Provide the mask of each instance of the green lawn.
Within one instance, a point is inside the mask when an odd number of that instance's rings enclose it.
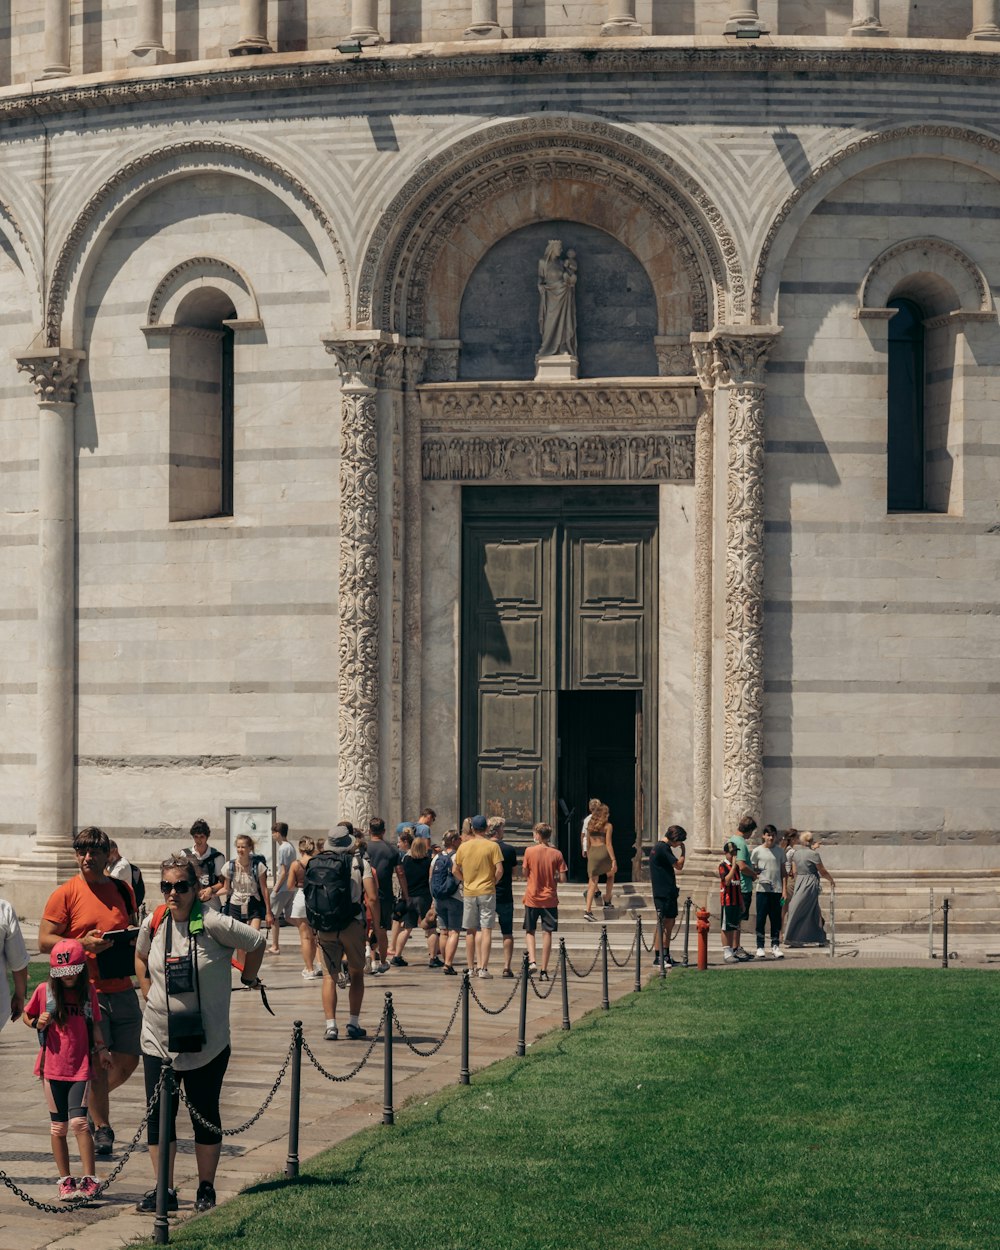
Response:
[[[37,985],[48,977],[50,968],[50,962],[47,956],[46,958],[33,960],[28,964],[28,998]],[[8,985],[11,992],[13,992],[13,979],[8,972]]]
[[[1000,1244],[1000,1175],[996,1163],[997,1091],[996,1033],[1000,1010],[1000,979],[990,970],[719,970],[706,975],[683,970],[533,1046],[525,1060],[508,1060],[398,1114],[396,1127],[370,1129],[307,1164],[299,1182],[263,1182],[223,1209],[171,1232],[172,1243],[186,1248],[404,1250],[698,1250],[975,1250]],[[307,1068],[304,1097],[319,1097]]]

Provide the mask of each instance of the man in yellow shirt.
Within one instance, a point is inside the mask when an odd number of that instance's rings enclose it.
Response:
[[[488,964],[491,949],[492,931],[496,915],[496,886],[503,872],[503,858],[500,848],[496,842],[486,837],[487,823],[485,816],[477,815],[470,820],[474,837],[460,845],[452,869],[453,874],[463,885],[463,927],[466,931],[467,963],[470,970],[478,968],[477,976],[482,979],[491,979]]]

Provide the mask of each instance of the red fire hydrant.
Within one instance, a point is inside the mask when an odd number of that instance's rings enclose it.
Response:
[[[698,946],[698,959],[697,966],[699,970],[706,970],[708,966],[708,936],[710,929],[710,912],[704,908],[699,908],[696,915]]]

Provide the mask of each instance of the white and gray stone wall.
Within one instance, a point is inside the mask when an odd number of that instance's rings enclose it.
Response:
[[[980,865],[994,852],[1000,742],[996,630],[1000,336],[992,294],[1000,279],[1000,117],[995,104],[998,66],[986,43],[885,46],[835,30],[802,30],[808,6],[780,8],[802,40],[728,41],[713,37],[728,18],[721,3],[696,8],[704,38],[587,45],[491,43],[344,55],[320,52],[316,30],[287,35],[318,50],[130,73],[101,56],[35,92],[5,91],[0,149],[0,341],[6,350],[0,551],[7,590],[0,661],[0,865],[12,881],[39,823],[39,761],[65,761],[71,789],[48,809],[46,839],[98,822],[148,863],[199,815],[221,829],[227,805],[273,804],[298,834],[380,807],[389,821],[430,800],[449,824],[458,818],[461,477],[424,482],[420,385],[459,377],[462,294],[480,261],[517,229],[567,219],[612,235],[646,271],[657,307],[656,369],[706,393],[684,418],[691,465],[661,481],[659,769],[650,825],[676,819],[712,845],[737,809],[832,836],[857,867]],[[171,522],[171,415],[184,339],[175,316],[198,286],[220,291],[234,311],[234,515]],[[932,310],[930,408],[937,441],[935,512],[888,516],[885,504],[885,304],[906,287]],[[77,381],[45,397],[40,353],[59,353]],[[53,415],[72,428],[71,492],[53,492],[63,447]],[[220,31],[199,57],[239,37],[237,6],[212,6]],[[575,411],[553,420],[553,437],[580,438],[595,431]],[[954,38],[974,19],[969,5],[936,10]],[[904,6],[882,0],[885,27],[913,20]],[[857,16],[844,4],[826,8],[824,24]],[[774,31],[777,13],[762,0],[758,16]]]

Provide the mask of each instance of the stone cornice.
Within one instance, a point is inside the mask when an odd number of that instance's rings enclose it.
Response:
[[[1000,57],[994,50],[960,41],[877,40],[858,48],[835,39],[764,39],[749,47],[715,39],[684,40],[647,38],[638,46],[639,40],[506,40],[499,46],[469,48],[454,43],[386,46],[373,53],[350,59],[325,53],[294,53],[255,57],[250,67],[243,62],[205,62],[93,76],[49,88],[38,82],[0,91],[0,119],[122,108],[127,105],[265,92],[297,92],[373,83],[387,84],[429,80],[519,76],[683,74],[807,74],[811,76],[920,77],[995,80],[1000,76]]]

